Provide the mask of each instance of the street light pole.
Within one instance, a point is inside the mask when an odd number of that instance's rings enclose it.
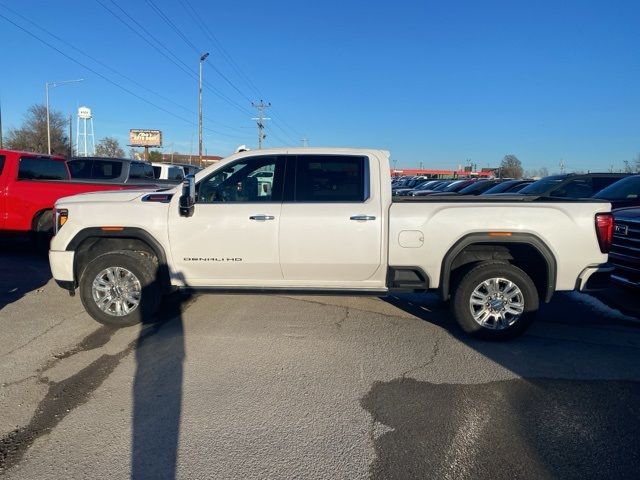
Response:
[[[202,153],[203,149],[202,126],[202,66],[204,61],[209,55],[209,53],[205,53],[200,56],[199,69],[199,120],[198,124],[199,132],[199,166],[202,167]]]
[[[72,83],[78,83],[83,81],[85,79],[73,79],[75,80],[70,80],[54,82],[46,82],[45,85],[46,114],[47,132],[47,152],[50,156],[51,152],[51,146],[50,123],[49,98],[49,87],[54,88],[60,85]]]

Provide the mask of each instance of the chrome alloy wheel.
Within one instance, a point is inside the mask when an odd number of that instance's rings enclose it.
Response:
[[[472,315],[475,321],[483,327],[494,330],[500,330],[505,329],[514,324],[524,312],[524,295],[518,286],[510,280],[503,278],[491,278],[482,282],[475,288],[470,297],[469,304]]]
[[[124,316],[134,311],[139,305],[141,297],[141,285],[139,280],[133,273],[126,269],[121,267],[110,267],[103,270],[97,274],[92,284],[92,296],[98,307],[107,314],[113,316]]]

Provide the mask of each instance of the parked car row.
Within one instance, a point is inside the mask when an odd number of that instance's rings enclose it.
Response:
[[[159,187],[168,185],[174,185],[181,182],[187,174],[195,174],[200,168],[193,165],[181,164],[150,163],[142,161],[119,158],[89,157],[75,157],[67,161],[72,178],[122,184],[133,183],[151,184]]]
[[[439,180],[416,177],[392,180],[392,192],[394,196],[421,196],[434,195],[441,196],[464,195],[523,195],[540,197],[577,199],[582,198],[595,198],[610,201],[613,209],[632,206],[640,206],[640,175],[632,175],[617,173],[591,173],[587,174],[569,174],[549,176],[539,180],[491,179],[445,179]]]
[[[611,279],[617,284],[627,288],[640,289],[640,175],[632,175],[617,173],[592,173],[588,174],[569,174],[549,176],[539,180],[503,180],[497,179],[431,180],[420,177],[414,178],[396,179],[392,183],[394,196],[434,196],[438,197],[458,195],[519,196],[528,196],[555,199],[570,199],[591,198],[605,200],[611,203],[615,219],[610,259],[616,269]]]
[[[60,156],[52,156],[9,150],[0,150],[0,235],[29,234],[42,243],[47,242],[54,226],[53,207],[58,199],[76,194],[108,190],[139,189],[152,189],[172,187],[180,183],[187,174],[194,173],[200,169],[192,165],[174,164],[155,164],[127,159],[94,157],[78,157],[67,160]]]

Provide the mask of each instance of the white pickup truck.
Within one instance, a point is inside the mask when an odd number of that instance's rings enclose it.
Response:
[[[527,197],[405,197],[392,199],[388,151],[331,148],[294,148],[240,152],[184,180],[184,185],[171,190],[98,192],[63,198],[56,203],[56,231],[49,254],[52,273],[58,284],[73,294],[78,287],[87,313],[101,323],[121,326],[130,325],[152,317],[162,294],[177,289],[226,292],[371,294],[379,297],[394,291],[438,291],[444,300],[451,300],[453,315],[465,332],[482,338],[505,339],[525,331],[542,301],[549,301],[555,291],[598,289],[606,283],[611,271],[607,254],[612,237],[613,221],[608,202],[589,200],[550,200]]]

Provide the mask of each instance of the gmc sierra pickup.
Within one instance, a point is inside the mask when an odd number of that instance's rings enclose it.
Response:
[[[58,284],[73,294],[78,287],[84,307],[93,318],[105,324],[125,326],[150,318],[163,293],[176,289],[228,291],[366,294],[381,296],[395,290],[416,292],[437,290],[444,300],[451,300],[453,315],[465,332],[482,338],[503,339],[522,333],[531,321],[541,301],[548,301],[556,290],[586,290],[602,287],[612,271],[607,254],[613,234],[613,220],[608,202],[590,200],[540,199],[526,196],[490,198],[474,197],[406,197],[392,200],[388,152],[377,150],[306,148],[240,152],[184,180],[182,189],[155,192],[127,191],[78,195],[57,201],[55,213],[56,231],[49,255],[52,272]]]

